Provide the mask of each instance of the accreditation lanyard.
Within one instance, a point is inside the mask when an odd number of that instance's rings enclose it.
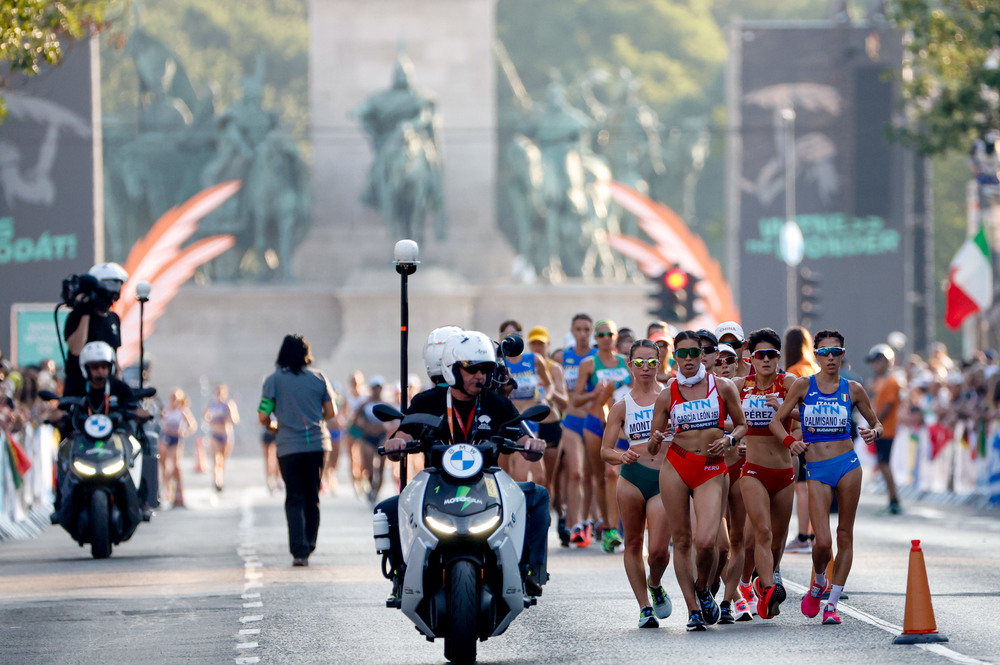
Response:
[[[110,380],[105,386],[103,402],[104,413],[108,415],[110,408]],[[89,387],[91,382],[87,381],[85,393],[88,410],[88,415],[93,415],[94,411],[90,397]]]
[[[455,422],[452,398],[452,390],[450,387],[446,396],[446,409],[449,427],[453,443],[472,443],[471,436],[473,429],[473,424],[475,416],[478,411],[478,397],[475,405],[470,412],[467,423],[463,423],[460,416],[457,418],[459,427],[464,439],[460,442],[455,435],[454,422]]]

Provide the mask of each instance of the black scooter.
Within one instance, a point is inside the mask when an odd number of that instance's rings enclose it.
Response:
[[[44,399],[59,399],[59,409],[68,413],[73,433],[61,442],[58,457],[60,492],[59,507],[55,516],[57,522],[82,546],[89,543],[95,560],[111,556],[113,546],[129,539],[143,518],[137,491],[142,474],[142,445],[133,433],[134,410],[138,404],[114,405],[105,413],[90,414],[84,397],[61,397],[43,390],[40,396]],[[141,399],[155,395],[154,387],[135,391],[136,398]]]

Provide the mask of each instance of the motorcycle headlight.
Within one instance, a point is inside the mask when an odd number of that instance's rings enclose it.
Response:
[[[431,530],[441,534],[455,534],[458,529],[453,517],[435,509],[431,508],[424,518],[426,524]]]
[[[469,534],[478,534],[490,531],[494,529],[501,519],[499,506],[494,506],[488,510],[471,518],[468,527]]]
[[[78,460],[73,462],[73,468],[80,474],[84,476],[92,476],[97,473],[97,469],[93,466]]]
[[[106,466],[102,469],[102,473],[107,476],[115,475],[124,468],[125,464],[124,460],[119,460]]]

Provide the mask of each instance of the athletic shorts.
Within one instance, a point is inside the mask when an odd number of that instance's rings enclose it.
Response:
[[[742,469],[743,469],[746,461],[746,457],[740,457],[735,464],[728,466],[729,482],[731,488],[740,477]]]
[[[821,482],[830,486],[836,488],[842,478],[854,469],[860,467],[860,461],[855,451],[849,451],[841,455],[827,460],[807,463],[807,476],[809,480]]]
[[[562,420],[562,427],[563,427],[573,432],[582,437],[584,428],[585,419],[581,416],[572,415],[566,414]]]
[[[585,418],[584,425],[584,430],[593,433],[599,438],[603,438],[604,429],[604,425],[600,419],[588,413]]]
[[[178,445],[180,441],[180,437],[175,435],[163,434],[163,443],[169,447],[172,447]]]
[[[616,449],[621,450],[628,450],[630,447],[629,442],[623,438],[619,438],[616,443]]]
[[[894,439],[892,438],[879,438],[874,441],[878,463],[889,463],[891,454],[891,451]]]
[[[659,470],[635,462],[630,464],[621,464],[620,478],[632,484],[639,490],[646,501],[660,494],[659,479]]]
[[[559,422],[554,422],[544,423],[539,423],[538,430],[538,436],[547,443],[547,448],[552,448],[557,447],[561,438],[562,431],[562,427]]]
[[[228,444],[229,439],[227,434],[214,433],[214,431],[211,435],[212,439],[217,443],[223,445]]]
[[[349,428],[348,433],[352,438],[356,439],[360,439],[363,437],[363,433],[362,429],[358,426],[352,423]]]
[[[269,430],[265,430],[262,434],[262,444],[266,446],[267,445],[273,445],[276,440],[276,432]]]
[[[795,482],[796,477],[794,468],[790,467],[778,469],[766,467],[747,462],[743,467],[742,476],[754,478],[762,483],[765,489],[771,497],[775,496],[780,491]]]
[[[727,473],[728,469],[723,456],[714,456],[710,457],[687,451],[675,443],[671,443],[670,447],[667,452],[666,461],[672,465],[688,488],[693,490],[711,478]]]
[[[371,435],[363,434],[361,438],[362,441],[372,447],[377,449],[385,440],[386,436],[381,434]]]

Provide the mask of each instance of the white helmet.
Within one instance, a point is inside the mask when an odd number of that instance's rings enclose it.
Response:
[[[110,363],[112,372],[114,372],[115,364],[115,351],[108,343],[101,341],[94,341],[86,344],[81,351],[79,358],[79,363],[81,371],[85,377],[89,379],[89,375],[86,366],[88,363],[103,362]]]
[[[122,266],[116,263],[108,262],[94,265],[87,273],[96,278],[104,289],[113,294],[120,294],[122,286],[128,279],[129,276]]]
[[[464,331],[449,337],[445,344],[442,355],[442,375],[449,386],[455,386],[458,382],[458,375],[454,368],[455,364],[460,362],[479,363],[491,363],[495,365],[497,361],[494,344],[490,338],[483,333],[475,331]]]
[[[463,328],[456,326],[444,326],[436,329],[431,332],[428,337],[423,350],[423,359],[428,376],[433,382],[434,378],[442,376],[442,357],[445,343],[451,335],[462,332]]]

